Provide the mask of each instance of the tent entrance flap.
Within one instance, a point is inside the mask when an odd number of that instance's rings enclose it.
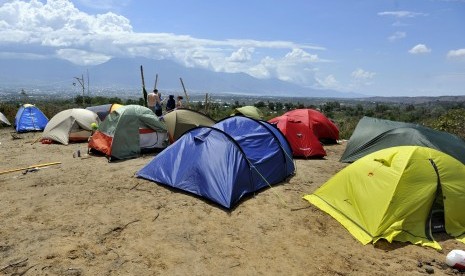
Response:
[[[425,232],[429,234],[432,241],[433,239],[433,233],[445,232],[444,206],[442,189],[441,188],[441,181],[439,172],[437,167],[434,161],[430,159],[431,164],[433,167],[437,175],[437,187],[434,201],[433,202],[428,219],[427,225],[426,226],[427,228]]]

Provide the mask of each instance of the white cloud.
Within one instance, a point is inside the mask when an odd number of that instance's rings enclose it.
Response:
[[[292,51],[286,54],[284,58],[287,62],[295,63],[310,62],[316,62],[320,61],[317,55],[313,55],[308,53],[301,49],[295,49],[297,48],[293,49],[292,50]]]
[[[387,11],[383,12],[378,12],[378,15],[381,16],[392,16],[398,18],[412,18],[420,16],[426,16],[429,14],[419,12],[401,11]]]
[[[332,74],[327,76],[323,79],[316,78],[317,81],[321,87],[329,89],[340,89],[339,85],[339,81],[337,81],[335,77]]]
[[[366,71],[360,68],[359,68],[354,71],[351,74],[352,79],[349,85],[349,89],[359,89],[362,87],[369,86],[373,84],[373,80],[376,74],[377,73]]]
[[[282,80],[292,82],[301,85],[306,86],[310,86],[315,85],[314,70],[314,64],[318,62],[323,62],[317,55],[308,53],[304,50],[295,48],[290,51],[282,58],[277,61],[274,69],[276,72],[276,77]]]
[[[234,62],[246,62],[251,60],[252,53],[254,52],[254,48],[247,48],[241,47],[241,48],[231,54],[231,55],[228,59],[229,61]]]
[[[421,44],[417,44],[417,45],[410,49],[408,52],[412,54],[426,54],[431,52],[431,49],[426,46],[427,45]]]
[[[452,60],[456,60],[465,61],[465,48],[461,48],[463,49],[451,50],[449,51],[447,55],[447,58]]]
[[[262,41],[247,39],[212,40],[195,38],[188,35],[178,35],[170,33],[134,33],[129,18],[110,12],[93,15],[78,10],[70,0],[49,0],[45,1],[35,0],[12,0],[0,5],[0,45],[6,45],[10,48],[19,45],[33,56],[35,50],[43,56],[58,57],[82,65],[92,65],[102,63],[113,57],[145,57],[155,59],[172,59],[186,66],[207,68],[211,70],[225,72],[244,72],[256,77],[274,77],[300,84],[311,85],[315,83],[314,74],[314,64],[320,62],[328,62],[310,51],[323,51],[325,47],[309,44],[301,44],[288,41]],[[97,1],[79,0],[81,4],[96,9],[115,10],[132,0],[119,1],[113,0]]]
[[[393,42],[395,41],[406,37],[406,33],[405,32],[401,32],[399,31],[397,32],[396,32],[389,37],[388,38],[389,41]]]
[[[314,86],[318,83],[315,79],[315,71],[314,64],[325,61],[320,60],[317,55],[311,54],[301,49],[293,49],[282,57],[278,58],[267,56],[262,59],[259,64],[251,64],[250,62],[242,63],[241,71],[249,74],[257,78],[268,78],[273,77],[281,80],[290,82],[305,86]],[[231,70],[230,64],[227,71]],[[238,67],[235,67],[237,72]]]
[[[373,78],[373,77],[377,74],[373,72],[369,72],[364,70],[360,68],[358,68],[358,69],[352,72],[351,75],[354,79],[359,80],[369,80]]]
[[[102,63],[107,61],[112,57],[97,53],[93,53],[77,49],[59,49],[56,53],[57,57],[67,60],[73,63],[82,65],[97,64]]]

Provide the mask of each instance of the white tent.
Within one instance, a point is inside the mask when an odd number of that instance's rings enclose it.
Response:
[[[3,113],[0,112],[0,124],[2,124],[2,123],[10,126],[11,124]]]
[[[95,123],[99,125],[100,121],[96,113],[85,109],[75,108],[62,111],[58,113],[49,121],[44,130],[42,137],[42,139],[49,139],[66,145],[70,142],[83,142],[88,140],[92,133],[92,128],[91,124]]]

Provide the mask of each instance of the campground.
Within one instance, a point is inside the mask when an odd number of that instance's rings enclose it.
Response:
[[[312,205],[301,197],[314,191],[348,164],[339,162],[347,142],[324,146],[328,156],[322,159],[296,159],[296,174],[287,181],[243,199],[234,209],[228,211],[198,197],[142,179],[134,177],[135,173],[149,162],[157,154],[147,154],[138,158],[109,163],[105,157],[86,155],[87,143],[65,145],[59,144],[43,144],[38,142],[41,132],[11,135],[13,128],[1,128],[0,133],[0,172],[55,162],[61,163],[31,171],[21,170],[0,174],[0,214],[2,221],[0,231],[0,273],[6,275],[267,275],[425,275],[433,269],[435,275],[455,275],[459,273],[445,265],[446,254],[454,249],[464,249],[464,245],[444,234],[434,235],[442,247],[442,251],[407,243],[379,241],[376,245],[363,245],[349,234],[338,222]],[[82,157],[72,157],[79,148]]]

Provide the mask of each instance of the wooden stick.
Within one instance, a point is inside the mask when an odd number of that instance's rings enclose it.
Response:
[[[50,166],[54,165],[61,164],[61,162],[51,162],[53,163],[48,163],[35,165],[22,168],[14,169],[9,170],[0,172],[0,175],[8,173],[13,172],[24,170],[35,168],[42,167]]]
[[[185,97],[186,95],[186,101],[188,109],[189,107],[189,97],[184,85],[182,78],[180,78],[181,83],[184,91]]]
[[[204,110],[205,114],[208,114],[208,93],[206,93],[205,100],[205,109]]]
[[[32,145],[38,141],[43,137],[41,136],[38,137],[38,138],[34,140],[31,144]]]
[[[143,66],[141,64],[140,68],[142,83],[143,94],[144,102],[144,106],[147,107],[147,92],[145,87],[145,83],[143,70]]]
[[[22,263],[27,261],[28,259],[27,257],[26,259],[13,263],[10,264],[0,269],[0,272],[2,272],[7,269],[7,268],[16,266]]]
[[[156,74],[154,86],[154,91],[157,87],[158,79],[158,74]]]

